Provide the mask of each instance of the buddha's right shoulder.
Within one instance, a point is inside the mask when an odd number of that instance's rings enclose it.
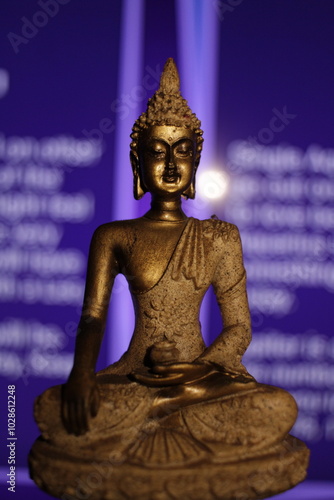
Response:
[[[124,237],[124,235],[128,233],[135,227],[134,220],[122,220],[109,222],[101,225],[96,228],[93,234],[92,240],[96,240],[100,242],[114,241]]]

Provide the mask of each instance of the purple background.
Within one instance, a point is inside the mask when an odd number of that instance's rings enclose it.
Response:
[[[217,93],[210,123],[205,129],[205,119],[195,107],[191,96],[182,92],[202,121],[205,135],[203,170],[209,168],[208,159],[215,157],[215,168],[228,172],[232,185],[239,172],[229,166],[228,147],[233,140],[246,140],[267,127],[275,108],[281,110],[285,105],[289,113],[297,115],[282,132],[275,134],[268,145],[290,144],[305,151],[312,142],[324,148],[333,148],[334,84],[333,56],[334,46],[334,5],[332,1],[272,0],[218,2],[198,0],[180,2],[149,0],[137,3],[138,10],[142,5],[142,17],[131,21],[141,23],[141,42],[123,36],[126,22],[133,12],[126,1],[97,0],[93,2],[72,0],[59,6],[58,12],[25,43],[18,45],[16,54],[8,38],[9,32],[21,35],[24,16],[31,21],[41,6],[35,1],[3,0],[1,4],[0,30],[0,65],[10,76],[9,91],[0,98],[0,135],[37,138],[67,136],[82,140],[90,138],[96,147],[104,147],[101,159],[90,166],[69,169],[63,165],[64,173],[63,193],[84,192],[94,203],[94,207],[83,222],[59,222],[63,233],[58,249],[77,249],[87,256],[91,234],[97,226],[112,219],[140,215],[148,205],[147,195],[140,203],[132,202],[131,172],[128,155],[129,136],[134,119],[142,112],[156,82],[151,74],[162,68],[167,57],[173,56],[179,65],[181,81],[198,88],[205,106],[205,82],[211,85],[214,77]],[[260,314],[256,307],[253,313],[253,335],[274,329],[292,336],[312,331],[333,345],[333,289],[291,285],[291,289],[296,298],[295,305],[286,315]],[[22,468],[17,484],[17,498],[47,498],[46,494],[35,491],[35,486],[26,487],[26,457],[38,432],[32,412],[34,398],[48,387],[65,381],[65,377],[39,377],[31,373],[16,378],[1,368],[1,424],[6,425],[7,384],[15,384],[17,400],[17,467]],[[67,332],[70,324],[78,322],[80,297],[76,305],[48,305],[41,301],[28,303],[16,298],[0,302],[0,323],[15,317],[26,323],[57,324],[66,342],[43,358],[47,361],[53,356],[72,356],[75,338]],[[334,426],[329,410],[309,422],[319,421],[319,433],[307,441],[307,410],[305,424],[298,436],[307,442],[312,451],[309,480],[333,481]],[[242,233],[252,229],[246,222],[230,217],[232,204],[239,203],[231,193],[226,199],[203,205],[202,215],[198,212],[199,202],[188,202],[186,210],[200,219],[215,214],[238,225]],[[144,87],[145,97],[133,92],[126,104],[121,80],[122,62],[126,59],[131,69],[131,56],[141,69],[136,78],[139,86],[149,81],[150,89]],[[210,295],[205,334],[211,341],[219,331],[220,325],[214,299]],[[98,363],[100,369],[114,359],[115,351],[110,337],[115,324],[111,320]],[[205,63],[213,57],[209,50],[211,33],[203,28],[206,12],[217,34],[214,44],[217,55],[214,61],[216,77],[209,73]],[[193,52],[189,57],[195,64],[187,69],[181,51],[191,23],[196,34]],[[3,355],[13,352],[25,360],[30,347],[20,349],[6,348],[2,338]],[[7,434],[2,432],[1,457],[1,472],[6,474],[7,461],[4,443]],[[0,197],[20,191],[20,187],[4,189],[0,179]],[[126,179],[122,204],[118,197],[120,179]],[[333,260],[333,246],[321,258],[330,264]],[[122,282],[113,294],[116,299],[124,295]],[[13,245],[9,239],[0,242],[0,251]],[[319,359],[334,369],[333,357]],[[101,133],[101,122],[108,119],[108,132]],[[300,203],[303,207],[313,206],[306,196]],[[248,174],[258,181],[263,177],[251,170]],[[116,98],[123,102],[123,108],[115,111]],[[333,231],[334,224],[323,233],[327,239]],[[117,144],[121,146],[123,158],[116,155]],[[0,222],[8,229],[11,222],[1,218]],[[17,277],[21,279],[34,277],[31,272]],[[334,378],[330,375],[332,382],[328,390],[333,396]],[[324,204],[333,209],[333,196]],[[334,167],[327,182],[333,185]],[[9,274],[1,263],[2,255],[0,261],[3,277]],[[324,421],[333,431],[323,432]],[[277,229],[268,227],[268,233],[277,234]],[[28,217],[25,221],[34,223],[38,218]],[[76,276],[84,280],[84,268]],[[245,252],[246,267],[251,257]],[[4,168],[4,161],[0,156],[0,169]],[[303,179],[308,179],[310,174],[302,172]],[[205,145],[210,143],[210,150],[205,153]],[[0,335],[7,335],[2,328]]]

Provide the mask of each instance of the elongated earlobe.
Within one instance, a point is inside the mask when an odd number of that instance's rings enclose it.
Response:
[[[182,193],[182,197],[183,197],[186,199],[194,199],[195,197],[195,180],[194,178],[192,182],[190,185],[187,190]]]
[[[134,198],[137,200],[141,199],[144,196],[145,192],[142,187],[139,173],[137,172],[135,173],[134,174],[134,181],[133,188]]]
[[[139,171],[139,161],[137,156],[131,151],[130,154],[130,159],[133,172],[133,190],[134,198],[137,200],[141,199],[144,195],[146,191],[143,187],[141,181]]]

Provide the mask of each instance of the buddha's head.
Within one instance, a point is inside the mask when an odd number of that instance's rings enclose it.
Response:
[[[132,140],[130,157],[134,176],[134,195],[136,199],[140,199],[144,193],[153,189],[159,189],[158,171],[162,180],[161,188],[170,192],[182,188],[180,194],[186,198],[195,198],[195,175],[200,159],[203,140],[203,132],[200,127],[200,122],[182,97],[179,89],[180,85],[178,72],[173,59],[168,59],[161,77],[159,89],[148,102],[147,109],[136,121],[133,127],[131,135]],[[164,164],[163,175],[161,170]]]

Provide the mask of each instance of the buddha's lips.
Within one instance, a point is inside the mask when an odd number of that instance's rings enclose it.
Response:
[[[176,173],[171,173],[173,174],[164,174],[162,177],[164,182],[171,183],[177,182],[180,178],[180,175]]]

